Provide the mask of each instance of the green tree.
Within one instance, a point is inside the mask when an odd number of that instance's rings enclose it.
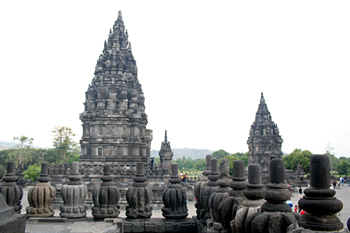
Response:
[[[244,153],[238,152],[234,154],[231,155],[238,157],[240,159],[238,160],[243,160],[245,162],[245,166],[249,165],[248,164],[249,159],[248,156],[248,152]]]
[[[306,173],[309,173],[310,165],[310,159],[312,155],[312,154],[310,151],[306,150],[302,151],[301,149],[295,149],[292,153],[283,157],[284,163],[286,168],[294,171],[298,165],[300,163]]]
[[[48,149],[45,154],[44,157],[44,161],[50,164],[55,163],[53,164],[58,164],[60,162],[60,158],[59,151],[56,149]]]
[[[344,160],[340,160],[340,162],[338,166],[338,170],[337,170],[340,176],[341,175],[346,175],[346,177],[349,173],[348,174],[350,167],[350,163]]]
[[[193,168],[200,171],[204,171],[206,168],[206,159],[197,159],[193,162],[195,163]]]
[[[218,161],[220,166],[220,162],[223,160],[221,159],[228,159],[229,161],[230,174],[233,174],[233,163],[235,160],[239,160],[241,159],[237,156],[233,154],[229,155],[228,155],[218,160],[220,161]]]
[[[0,150],[0,165],[2,165],[5,169],[7,166],[7,162],[11,161],[10,156],[11,158],[11,154],[16,154],[17,156],[18,152],[18,149],[8,149],[6,150]]]
[[[190,157],[186,159],[186,161],[185,168],[188,169],[193,169],[195,164],[195,161]]]
[[[33,181],[36,181],[36,178],[39,177],[39,176],[41,172],[41,167],[36,164],[32,165],[30,165],[26,171],[22,173],[25,175],[24,178],[25,179],[29,179]]]
[[[54,148],[58,151],[60,157],[60,161],[61,163],[65,163],[67,162],[67,158],[66,157],[67,153],[72,152],[72,151],[77,144],[77,143],[73,141],[73,136],[75,136],[75,134],[73,133],[71,128],[67,127],[56,126],[52,132],[53,134],[53,144]]]
[[[18,142],[17,148],[18,146],[19,150],[19,155],[18,164],[21,165],[22,165],[23,156],[24,150],[29,149],[34,139],[32,138],[27,137],[22,135],[21,137],[14,137],[13,140]]]
[[[223,158],[228,155],[229,155],[229,153],[222,149],[221,149],[217,151],[214,151],[212,154],[213,158],[215,158],[219,159]]]
[[[184,155],[182,158],[183,165],[183,169],[185,169],[186,159],[186,157]]]

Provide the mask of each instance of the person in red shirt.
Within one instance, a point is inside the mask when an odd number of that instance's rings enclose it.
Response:
[[[295,205],[294,213],[295,211],[297,214],[298,210],[298,205]]]

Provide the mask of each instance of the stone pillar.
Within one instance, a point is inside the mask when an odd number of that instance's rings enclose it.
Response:
[[[13,207],[14,207],[15,213],[20,214],[22,207],[21,202],[23,195],[23,193],[22,188],[16,185],[16,182],[18,178],[14,173],[14,163],[12,162],[8,162],[7,165],[7,173],[3,179],[4,183],[3,186],[0,186],[0,193],[2,193],[6,201],[8,206]]]
[[[245,174],[245,165],[244,161],[240,160],[236,160],[233,164],[233,174],[232,179],[229,184],[230,188],[231,188],[228,195],[219,205],[219,217],[226,232],[231,232],[231,228],[230,223],[235,217],[237,209],[241,205],[243,200],[244,200],[244,196],[243,192],[245,189],[247,184]]]
[[[264,202],[263,195],[264,197],[264,185],[261,184],[261,168],[259,164],[252,164],[248,166],[248,183],[247,187],[243,192],[246,199],[243,200],[242,205],[239,206],[234,219],[230,222],[232,232],[237,233],[245,233],[245,225],[246,219],[259,210],[261,206]]]
[[[228,194],[230,190],[229,185],[230,181],[229,170],[229,162],[227,159],[223,159],[220,163],[220,170],[219,179],[217,182],[218,187],[216,190],[216,192],[211,194],[209,200],[209,204],[211,219],[211,221],[207,221],[207,223],[208,233],[221,232],[219,231],[223,230],[222,221],[224,219],[220,219],[219,214],[219,205],[224,199]]]
[[[200,193],[201,203],[205,212],[205,214],[201,220],[202,223],[206,224],[206,220],[210,219],[210,214],[209,199],[211,194],[217,191],[217,180],[219,179],[218,166],[218,161],[215,157],[213,160],[212,158],[210,162],[211,164],[211,171],[209,176],[208,177],[209,180]]]
[[[0,192],[0,232],[13,233],[23,233],[25,232],[26,222],[26,215],[24,214],[15,214],[14,208],[7,205],[4,197]]]
[[[5,169],[0,165],[0,179],[2,179],[2,177],[3,177],[5,173]]]
[[[171,176],[169,188],[165,189],[163,193],[163,199],[164,207],[161,209],[163,213],[161,214],[167,219],[182,219],[186,218],[188,214],[188,210],[186,204],[187,195],[186,194],[186,189],[182,187],[180,178],[178,176],[178,164],[172,164],[172,174]]]
[[[38,183],[32,188],[28,192],[28,199],[29,205],[26,210],[28,217],[50,217],[54,215],[54,208],[52,204],[54,199],[56,195],[56,189],[52,186],[50,184],[51,179],[48,174],[48,163],[42,163],[41,168],[41,172],[40,177],[37,178]]]
[[[334,197],[336,191],[330,189],[329,185],[330,183],[330,163],[327,155],[313,155],[310,159],[310,188],[304,190],[305,196],[299,200],[299,207],[307,212],[302,215],[298,222],[298,227],[295,225],[290,227],[289,232],[293,233],[310,232],[350,232],[344,228],[344,225],[337,216],[337,214],[343,207],[342,202]]]
[[[114,185],[114,181],[113,183],[114,177],[110,173],[110,165],[104,165],[104,176],[101,177],[102,182],[100,186],[94,189],[93,192],[92,197],[94,205],[92,208],[92,215],[97,219],[112,218],[117,218],[120,212],[119,210],[118,203],[120,197],[120,193],[118,189]]]
[[[163,174],[162,175],[163,181],[164,183],[168,183],[170,180],[169,181],[170,177],[169,170],[170,169],[166,168],[161,169],[163,170]]]
[[[126,194],[126,198],[129,205],[126,209],[126,214],[127,218],[131,219],[142,218],[150,218],[152,214],[152,208],[150,204],[152,197],[152,189],[148,188],[145,182],[147,179],[145,176],[144,167],[144,163],[138,161],[137,166],[137,175],[133,178],[134,182],[133,181],[133,186],[129,188]]]
[[[26,182],[24,180],[23,168],[21,164],[19,164],[17,168],[16,174],[14,174],[18,177],[17,184],[19,187],[24,188],[26,187]]]
[[[86,208],[84,205],[84,201],[86,197],[87,193],[87,186],[81,183],[81,177],[79,173],[79,162],[73,162],[72,167],[72,171],[68,178],[70,181],[66,184],[61,187],[61,193],[64,204],[60,206],[60,212],[61,210],[60,216],[64,218],[68,218],[73,219],[78,218],[82,218],[86,216]]]
[[[261,211],[253,214],[247,218],[245,225],[246,226],[245,231],[247,233],[265,233],[286,232],[288,227],[292,224],[296,224],[300,216],[296,213],[292,211],[289,205],[285,203],[291,196],[291,192],[287,190],[287,186],[284,182],[284,163],[282,159],[277,158],[271,160],[269,165],[270,183],[266,185],[268,187],[265,191],[265,198],[266,202],[261,206]]]
[[[197,182],[194,186],[194,193],[197,200],[197,201],[195,204],[197,216],[196,216],[199,221],[205,214],[205,210],[204,212],[203,207],[200,200],[200,193],[201,191],[207,183],[208,179],[208,175],[210,174],[210,160],[212,159],[212,155],[207,155],[206,158],[206,168],[202,173],[201,180]]]

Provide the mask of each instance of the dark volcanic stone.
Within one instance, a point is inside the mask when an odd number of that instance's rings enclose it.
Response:
[[[283,160],[279,159],[272,159],[270,163],[270,170],[269,168],[270,176],[270,183],[273,184],[283,184],[284,182],[284,164]]]
[[[329,190],[330,178],[330,164],[329,159],[327,156],[321,155],[315,155],[310,157],[310,187],[316,189],[320,189]]]
[[[270,169],[270,184],[268,184],[265,193],[265,198],[266,202],[261,206],[261,212],[257,212],[257,213],[248,217],[246,221],[246,233],[263,233],[286,232],[290,224],[296,224],[298,219],[299,219],[299,215],[293,212],[291,212],[291,208],[284,202],[289,199],[291,195],[290,191],[286,189],[286,185],[284,184],[284,180],[280,176],[284,177],[284,167],[283,160],[278,158],[270,161],[269,167]]]
[[[178,164],[172,164],[172,176],[171,176],[169,188],[165,189],[163,193],[163,199],[164,207],[161,209],[163,213],[161,214],[167,219],[183,219],[187,217],[188,213],[187,205],[186,200],[186,189],[182,187],[180,178],[178,176]]]
[[[304,191],[305,196],[299,200],[299,207],[307,212],[298,220],[298,225],[303,228],[318,231],[335,231],[343,229],[343,224],[337,216],[336,214],[341,210],[343,206],[342,202],[334,197],[335,190],[329,190],[330,176],[330,167],[328,155],[313,155],[310,159],[310,188]]]
[[[14,163],[12,162],[8,162],[7,165],[7,174],[3,177],[3,181],[6,182],[1,186],[0,187],[0,193],[2,193],[3,194],[7,204],[11,207],[14,207],[16,213],[18,214],[20,213],[22,208],[21,201],[23,196],[23,192],[22,188],[17,185],[16,184],[16,180],[17,182],[18,178],[14,173]]]

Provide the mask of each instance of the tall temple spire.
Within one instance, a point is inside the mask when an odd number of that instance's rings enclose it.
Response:
[[[159,154],[160,158],[160,167],[163,168],[170,169],[171,167],[173,155],[173,153],[171,149],[170,143],[167,139],[167,130],[165,130],[165,135],[164,142],[162,142],[161,147]]]
[[[129,35],[126,31],[122,17],[121,11],[118,11],[118,17],[108,35],[108,39],[104,43],[103,52],[99,55],[96,66],[93,79],[86,93],[85,111],[79,116],[83,123],[83,136],[81,141],[82,153],[80,160],[82,162],[118,162],[119,165],[135,166],[137,162],[144,162],[146,165],[150,163],[150,149],[152,138],[152,130],[146,129],[148,121],[145,111],[145,100],[141,85],[138,79],[136,62],[131,51],[131,46],[128,40]]]
[[[255,118],[255,120],[251,126],[249,137],[247,142],[249,149],[249,163],[257,163],[261,165],[263,169],[267,170],[269,160],[273,158],[281,158],[282,154],[281,148],[283,140],[279,134],[279,130],[277,125],[272,120],[271,115],[268,109],[262,92],[261,97],[257,112]]]

